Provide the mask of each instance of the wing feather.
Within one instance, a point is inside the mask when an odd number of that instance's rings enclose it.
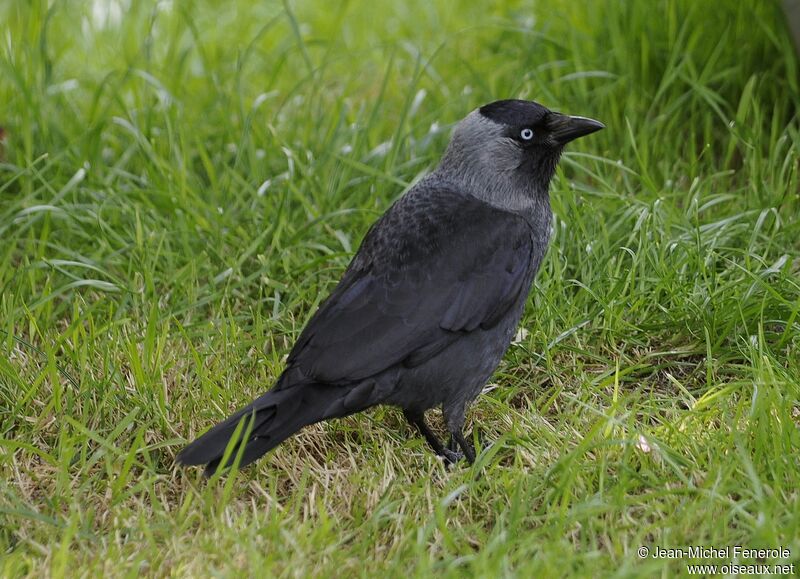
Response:
[[[369,232],[340,283],[309,322],[289,357],[288,363],[316,381],[331,383],[351,383],[372,376],[397,364],[418,365],[438,353],[464,333],[493,327],[528,288],[532,276],[531,265],[533,243],[530,225],[520,216],[497,209],[479,200],[442,186],[432,187],[419,186],[397,202]]]

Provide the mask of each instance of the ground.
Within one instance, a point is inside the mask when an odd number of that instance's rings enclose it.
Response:
[[[655,558],[656,547],[702,546],[785,547],[791,553],[765,562],[800,564],[800,222],[800,74],[779,3],[757,0],[719,2],[517,1],[156,2],[35,0],[0,4],[0,289],[0,576],[268,575],[664,576],[687,573],[691,558]],[[305,321],[335,283],[371,222],[437,162],[454,122],[482,103],[509,97],[533,98],[556,110],[601,119],[609,128],[571,145],[552,187],[555,232],[516,340],[468,419],[481,455],[475,465],[446,468],[392,408],[308,428],[252,468],[209,480],[172,462],[182,445],[271,385]],[[759,561],[731,556],[710,563]]]

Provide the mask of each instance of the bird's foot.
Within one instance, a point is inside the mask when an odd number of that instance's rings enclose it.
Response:
[[[461,458],[466,458],[469,464],[474,464],[476,456],[475,450],[471,443],[459,432],[451,434],[447,447],[449,451],[459,454]]]
[[[441,456],[444,462],[447,466],[451,466],[458,462],[464,458],[464,454],[460,451],[449,448],[444,448],[440,456]]]
[[[460,449],[457,443],[452,434],[451,434],[448,441],[446,448],[449,451],[455,453],[463,454],[464,453],[460,453]]]

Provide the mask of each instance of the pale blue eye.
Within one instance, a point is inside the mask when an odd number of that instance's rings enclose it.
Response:
[[[525,128],[521,131],[520,135],[522,139],[527,141],[532,139],[534,134],[532,130],[529,128]]]

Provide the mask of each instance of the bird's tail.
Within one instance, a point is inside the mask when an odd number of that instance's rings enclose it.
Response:
[[[230,466],[241,453],[240,468],[251,463],[304,427],[324,419],[345,416],[363,408],[345,408],[343,392],[334,386],[311,383],[302,383],[289,386],[280,386],[266,393],[205,433],[180,451],[175,461],[187,465],[206,465],[206,475],[213,474],[222,462],[227,448],[237,431],[239,441],[233,448],[223,466]]]

